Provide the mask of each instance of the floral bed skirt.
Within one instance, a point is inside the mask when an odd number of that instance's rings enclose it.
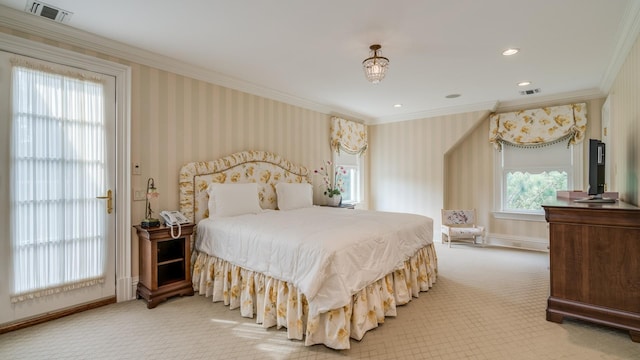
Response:
[[[308,304],[305,296],[290,283],[272,278],[240,267],[218,258],[197,252],[193,266],[193,274],[192,278],[194,290],[201,295],[212,298],[213,302],[223,302],[232,309],[239,308],[243,317],[256,318],[256,322],[267,328],[274,326],[278,328],[286,327],[288,339],[305,340],[305,345],[323,344],[333,349],[350,349],[350,338],[360,340],[367,331],[377,327],[388,316],[396,316],[396,306],[410,302],[412,297],[419,297],[419,292],[429,290],[436,281],[437,271],[437,260],[434,245],[431,244],[419,250],[398,269],[353,295],[351,303],[339,308],[314,316],[308,315]]]

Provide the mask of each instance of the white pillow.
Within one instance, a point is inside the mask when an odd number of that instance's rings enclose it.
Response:
[[[209,217],[218,217],[233,216],[245,214],[256,214],[262,211],[259,202],[257,183],[226,184],[216,183],[211,183],[208,188],[209,200]]]
[[[276,190],[278,209],[281,210],[288,210],[300,208],[311,207],[313,206],[313,192],[312,185],[307,183],[287,183],[281,182],[276,184]]]

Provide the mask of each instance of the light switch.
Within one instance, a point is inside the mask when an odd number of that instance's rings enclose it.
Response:
[[[133,200],[136,201],[144,201],[146,198],[146,191],[143,189],[134,189],[133,194]]]

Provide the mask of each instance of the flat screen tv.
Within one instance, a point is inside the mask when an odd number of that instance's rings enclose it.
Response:
[[[615,199],[603,197],[605,190],[605,143],[595,139],[590,139],[589,144],[588,180],[589,182],[588,197],[583,199],[576,200],[576,202],[589,202],[614,203]]]

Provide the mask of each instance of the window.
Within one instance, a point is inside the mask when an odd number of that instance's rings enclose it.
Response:
[[[358,154],[349,154],[344,151],[340,151],[340,153],[334,153],[334,159],[333,161],[336,166],[342,166],[346,173],[343,177],[343,186],[344,190],[342,194],[342,202],[352,204],[361,202],[361,156]]]
[[[360,203],[362,198],[362,169],[361,156],[366,150],[368,145],[367,136],[367,129],[366,125],[343,119],[336,117],[332,117],[330,130],[331,134],[330,143],[333,155],[333,163],[337,166],[342,166],[345,171],[343,182],[342,202],[350,204]]]
[[[556,190],[582,189],[582,144],[567,147],[566,141],[561,141],[554,144],[545,145],[540,147],[516,147],[505,143],[501,151],[496,150],[495,168],[496,190],[496,211],[503,213],[536,214],[543,214],[542,203],[556,196]]]

